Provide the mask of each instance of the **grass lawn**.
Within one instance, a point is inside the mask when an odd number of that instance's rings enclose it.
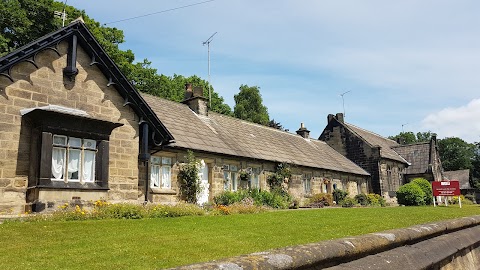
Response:
[[[210,216],[132,220],[108,220],[29,222],[7,222],[0,225],[0,269],[156,269],[176,266],[293,245],[363,234],[435,221],[480,214],[480,205],[465,205],[461,210],[458,206],[440,207],[344,208],[279,211],[248,215]]]

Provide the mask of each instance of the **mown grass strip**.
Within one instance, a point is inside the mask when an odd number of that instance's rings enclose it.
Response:
[[[448,207],[408,207],[374,208],[295,210],[277,211],[250,215],[208,216],[130,220],[88,220],[84,221],[8,222],[0,225],[0,242],[2,249],[0,253],[0,269],[157,269],[216,259],[292,245],[308,243],[410,226],[416,224],[480,214],[480,206],[474,205],[460,209],[456,206]]]

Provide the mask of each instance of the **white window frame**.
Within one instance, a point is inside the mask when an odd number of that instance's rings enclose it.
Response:
[[[235,165],[223,165],[224,171],[223,169],[224,177],[224,190],[227,191],[234,191],[232,192],[238,191],[238,186],[239,182],[238,175],[238,167]],[[228,168],[228,170],[224,169]]]
[[[312,193],[311,184],[312,174],[310,173],[304,173],[303,178],[303,183],[304,193],[308,195]]]
[[[53,134],[52,143],[52,167],[51,180],[54,181],[70,182],[91,183],[95,182],[95,168],[97,151],[97,141],[90,139],[63,135]],[[79,152],[79,158],[76,173],[77,171],[77,177],[69,176],[69,166],[73,168],[73,164],[70,164],[70,157],[73,156],[72,152]],[[54,154],[56,150],[63,150],[62,164],[58,164],[58,160],[54,160],[59,156]],[[89,179],[87,179],[86,163],[91,161],[90,168]],[[89,161],[86,160],[88,154],[93,154],[93,158]],[[73,145],[73,141],[77,141],[81,143],[78,145]],[[59,143],[57,139],[64,140],[64,143]],[[57,177],[54,175],[62,172],[61,176]],[[58,166],[54,166],[56,162]]]
[[[172,158],[163,156],[152,156],[150,162],[150,188],[167,189],[172,189],[172,183],[171,179],[172,173]],[[164,171],[169,171],[166,175]]]

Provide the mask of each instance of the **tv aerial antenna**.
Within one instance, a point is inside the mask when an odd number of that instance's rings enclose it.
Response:
[[[352,91],[350,90],[345,92],[344,92],[341,94],[340,95],[342,98],[343,114],[345,118],[346,117],[345,108],[344,99],[344,95]]]
[[[208,51],[208,75],[209,99],[209,104],[211,109],[211,91],[210,74],[210,44],[213,38],[217,33],[218,32],[216,32],[212,34],[207,40],[202,43],[204,47],[206,45],[207,45]]]

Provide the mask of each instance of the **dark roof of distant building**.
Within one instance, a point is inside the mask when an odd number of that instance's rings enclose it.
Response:
[[[373,147],[376,146],[381,146],[380,153],[380,157],[398,161],[409,164],[407,160],[406,160],[400,155],[391,148],[400,145],[393,140],[383,137],[382,136],[367,130],[358,127],[354,125],[348,123],[344,123],[344,125],[355,133],[359,136],[365,141]]]
[[[393,150],[407,160],[411,164],[406,170],[406,174],[419,174],[426,173],[430,168],[430,142],[421,142],[423,143],[418,143],[403,145],[398,145],[393,147]]]
[[[469,179],[470,175],[470,171],[467,169],[463,169],[465,170],[448,171],[444,172],[444,176],[446,180],[458,180],[460,185],[460,189],[472,189],[472,187],[470,185]]]

